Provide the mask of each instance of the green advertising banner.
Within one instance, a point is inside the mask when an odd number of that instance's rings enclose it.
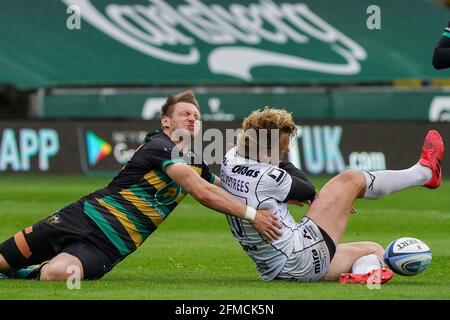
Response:
[[[17,0],[0,0],[0,83],[12,84],[22,88],[62,86],[109,85],[185,85],[306,84],[391,81],[395,79],[414,78],[446,78],[448,74],[436,72],[431,65],[432,51],[450,16],[448,9],[434,1],[412,0],[380,0],[375,4],[370,0],[230,0],[43,0],[39,1]]]
[[[266,106],[284,108],[291,112],[297,120],[416,120],[436,122],[445,121],[450,121],[450,92],[443,90],[424,90],[364,89],[352,88],[354,89],[325,89],[289,91],[289,90],[271,92],[269,91],[222,92],[197,93],[196,95],[201,107],[202,117],[204,121],[226,121],[241,120],[254,110]],[[147,93],[123,90],[111,90],[98,92],[54,91],[44,96],[40,117],[44,118],[101,118],[150,119],[159,118],[159,111],[167,96],[177,91],[168,92],[162,91],[158,94],[152,91]]]
[[[160,128],[160,121],[108,121],[0,121],[0,173],[40,173],[63,174],[83,173],[89,175],[115,175],[120,169],[133,155],[148,133]],[[443,123],[409,122],[337,121],[302,121],[299,133],[292,142],[288,158],[299,168],[312,175],[334,175],[346,170],[378,171],[379,170],[408,168],[418,161],[425,134],[431,129],[438,130],[444,139],[450,136],[450,125]],[[193,149],[218,175],[224,154],[234,145],[234,135],[242,122],[209,121],[204,123],[200,131],[198,145],[194,142]],[[443,175],[450,175],[450,162],[444,161],[442,165]]]
[[[444,121],[450,121],[450,92],[443,90],[422,90],[362,89],[355,89],[351,90],[335,90],[331,91],[331,101],[333,113],[332,119],[339,120],[360,120],[364,119],[373,120],[418,120],[435,122]]]
[[[302,91],[302,93],[287,93],[274,94],[267,92],[243,92],[197,93],[196,96],[201,107],[202,119],[206,121],[226,121],[241,120],[254,110],[267,106],[284,108],[305,119],[328,119],[331,115],[328,98],[324,89]],[[129,93],[123,92],[96,93],[75,93],[49,94],[44,97],[43,105],[42,118],[115,118],[140,119],[150,119],[159,118],[160,109],[167,97],[164,93],[160,94]]]

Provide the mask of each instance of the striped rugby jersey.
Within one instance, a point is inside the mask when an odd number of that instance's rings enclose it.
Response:
[[[136,250],[155,229],[166,219],[187,193],[183,188],[171,180],[165,171],[168,165],[175,163],[187,163],[204,179],[213,182],[214,176],[203,161],[197,161],[197,155],[191,154],[189,158],[183,157],[171,157],[175,145],[165,133],[155,132],[147,135],[144,142],[136,151],[133,156],[106,188],[100,189],[83,198],[84,213],[92,219],[119,251],[121,255],[125,256]]]

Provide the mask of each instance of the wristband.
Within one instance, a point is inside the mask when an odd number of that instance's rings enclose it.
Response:
[[[245,220],[249,222],[253,222],[255,220],[256,214],[256,209],[252,208],[247,206],[245,214],[244,219]]]

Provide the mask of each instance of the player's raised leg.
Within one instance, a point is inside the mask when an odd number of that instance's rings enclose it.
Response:
[[[441,163],[444,151],[444,147],[442,139],[436,131],[432,130],[427,135],[422,150],[422,156],[417,164],[406,170],[370,172],[347,171],[340,174],[329,181],[322,189],[306,213],[309,217],[329,235],[335,244],[339,244],[346,227],[353,203],[357,198],[376,199],[396,191],[417,185],[422,185],[429,188],[438,188],[442,181],[441,168]],[[339,255],[338,251],[330,265],[330,269],[334,274],[349,272],[348,264],[341,261],[346,259],[361,258],[352,254],[351,258],[337,256],[344,254],[350,255],[347,250],[341,250]],[[339,266],[344,266],[341,271]]]
[[[320,191],[308,210],[305,215],[310,218],[328,234],[336,245],[340,242],[341,238],[345,230],[352,207],[353,203],[357,197],[364,193],[366,183],[363,172],[354,172],[346,171],[331,179]]]

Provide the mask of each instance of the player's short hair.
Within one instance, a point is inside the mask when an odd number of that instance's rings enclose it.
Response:
[[[253,143],[257,145],[257,150],[259,156],[262,151],[259,147],[266,147],[269,156],[272,154],[270,148],[272,144],[272,130],[279,130],[278,133],[287,133],[291,136],[295,136],[298,130],[291,113],[283,109],[271,108],[266,106],[263,110],[258,110],[254,111],[247,117],[243,120],[242,127],[243,132],[237,137],[237,145],[239,152],[248,158],[254,158],[251,154],[252,152],[250,143]],[[257,160],[264,161],[258,156]],[[262,129],[266,130],[264,135]]]
[[[190,103],[196,106],[196,107],[200,112],[200,107],[193,91],[194,90],[187,90],[177,94],[169,96],[166,101],[161,107],[161,117],[165,116],[169,116],[170,117],[173,113],[174,109],[174,105],[180,102],[183,102]]]

